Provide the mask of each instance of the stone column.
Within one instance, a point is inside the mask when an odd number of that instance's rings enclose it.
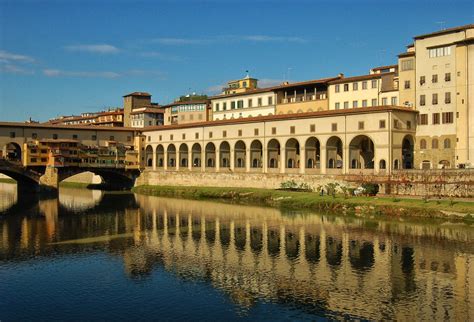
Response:
[[[193,170],[193,163],[192,148],[189,150],[188,151],[188,170],[191,171]]]
[[[45,170],[45,173],[41,176],[39,180],[40,190],[51,192],[57,192],[58,190],[59,179],[58,168],[57,168],[53,166],[47,166]]]
[[[205,172],[206,168],[206,156],[205,147],[201,149],[200,160],[201,158],[201,172]]]
[[[286,149],[283,147],[281,147],[280,150],[280,158],[279,167],[280,173],[285,173],[286,167]]]
[[[326,174],[327,164],[327,155],[326,146],[322,146],[321,144],[320,149],[320,174]]]
[[[306,156],[305,149],[304,147],[300,147],[300,151],[299,162],[300,162],[299,167],[299,173],[301,174],[305,174]]]
[[[152,168],[155,172],[156,170],[157,159],[156,156],[156,151],[157,147],[153,147],[152,145],[153,152],[152,157]]]
[[[181,159],[180,152],[178,149],[175,153],[175,170],[178,171],[179,171],[180,167],[180,163]]]
[[[230,157],[229,155],[230,161],[229,159],[230,163],[230,169],[232,173],[234,171],[235,163],[234,165],[235,161],[235,150],[236,149],[232,148],[230,150]]]
[[[220,149],[216,148],[215,153],[215,171],[218,172],[220,171]]]
[[[168,154],[167,149],[164,149],[163,153],[163,157],[164,161],[163,164],[163,170],[166,171],[168,166]]]
[[[265,145],[263,145],[262,150],[262,165],[263,173],[267,173],[268,171],[268,153],[267,146]]]
[[[245,160],[245,164],[246,172],[250,172],[251,162],[250,156],[251,152],[250,148],[248,148],[246,149]]]
[[[343,152],[343,174],[348,174],[349,172],[350,156],[349,150],[349,146],[344,145]]]

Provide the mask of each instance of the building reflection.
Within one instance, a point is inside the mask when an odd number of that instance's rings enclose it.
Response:
[[[241,308],[248,309],[260,300],[280,303],[309,311],[322,310],[363,318],[408,320],[418,317],[469,321],[474,319],[474,238],[472,228],[462,225],[434,225],[387,221],[376,222],[355,218],[302,214],[285,215],[276,209],[213,203],[200,201],[185,201],[128,194],[106,195],[83,210],[82,217],[56,200],[40,201],[37,215],[16,216],[0,219],[2,244],[0,248],[0,258],[17,258],[19,254],[35,253],[41,256],[70,251],[81,252],[93,247],[100,247],[113,255],[123,258],[125,272],[132,278],[152,278],[154,269],[161,266],[182,280],[205,281],[222,291]],[[83,209],[74,202],[71,207]],[[64,196],[62,200],[69,200],[70,196]]]

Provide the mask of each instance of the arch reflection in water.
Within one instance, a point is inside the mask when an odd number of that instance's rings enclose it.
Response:
[[[25,216],[18,214],[0,219],[1,240],[0,259],[28,260],[30,253],[39,256],[74,252],[85,253],[91,249],[113,254],[123,259],[126,274],[133,278],[150,277],[157,268],[163,268],[180,279],[203,281],[222,291],[240,307],[250,310],[260,301],[276,303],[306,312],[326,312],[334,316],[349,316],[370,319],[408,319],[429,317],[437,319],[472,320],[472,288],[474,249],[472,229],[466,226],[429,226],[413,223],[378,222],[368,225],[366,220],[320,215],[282,215],[278,209],[253,207],[130,195],[110,195],[106,194],[98,204],[79,215],[54,200],[44,201],[38,208],[38,216]],[[51,234],[51,226],[60,233]]]

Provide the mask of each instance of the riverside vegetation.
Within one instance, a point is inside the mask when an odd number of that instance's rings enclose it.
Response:
[[[431,200],[411,198],[391,197],[381,197],[362,195],[354,196],[352,188],[342,187],[334,183],[321,187],[312,192],[310,187],[289,183],[283,183],[280,189],[275,190],[269,189],[242,188],[206,187],[180,186],[158,186],[144,185],[133,188],[133,192],[147,195],[173,197],[192,199],[213,200],[238,203],[245,203],[292,209],[304,209],[350,215],[374,217],[379,216],[432,218],[440,218],[470,223],[474,223],[474,202],[468,201],[460,201],[451,199],[445,200]],[[319,192],[321,188],[325,190],[324,195]]]

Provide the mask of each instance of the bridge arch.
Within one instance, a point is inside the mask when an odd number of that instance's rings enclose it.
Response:
[[[16,162],[22,162],[22,150],[19,144],[15,142],[8,142],[4,147],[2,151],[2,155],[4,155],[5,159],[9,161]]]
[[[153,147],[150,145],[148,145],[145,150],[145,154],[146,166],[148,167],[152,167],[153,165]]]

